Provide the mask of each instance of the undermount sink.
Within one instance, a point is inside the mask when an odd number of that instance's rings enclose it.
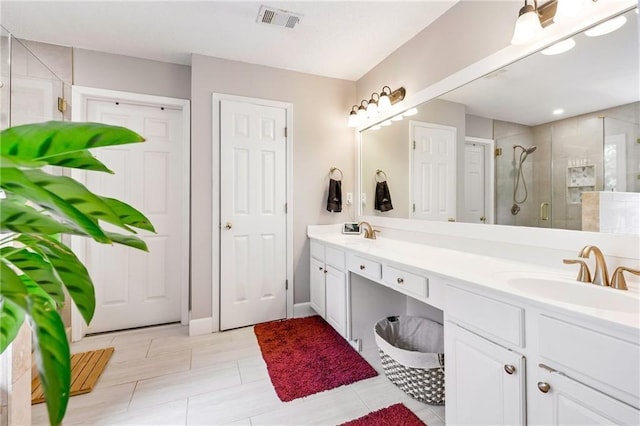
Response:
[[[534,296],[569,304],[603,310],[636,314],[640,313],[640,300],[637,295],[629,292],[587,283],[550,278],[528,277],[507,278],[507,284],[512,288]]]

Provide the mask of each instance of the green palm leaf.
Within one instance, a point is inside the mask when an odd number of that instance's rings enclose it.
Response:
[[[78,226],[85,232],[99,242],[109,243],[110,241],[99,226],[95,221],[61,198],[35,183],[28,178],[23,171],[15,168],[2,168],[0,171],[0,187],[6,191],[26,198],[37,204],[58,214],[68,221],[74,223]]]
[[[115,243],[116,243],[134,248],[144,251],[149,252],[146,243],[141,239],[135,236],[119,234],[115,233],[107,232],[107,236]]]
[[[5,247],[0,250],[0,256],[10,263],[31,279],[33,283],[37,284],[45,293],[52,298],[57,307],[61,307],[64,305],[65,297],[63,290],[63,284],[57,276],[53,266],[43,258],[41,254],[29,251],[25,248],[18,249],[10,247]],[[26,287],[31,283],[25,282]]]
[[[85,267],[68,247],[52,238],[45,236],[32,236],[22,235],[16,240],[36,251],[45,257],[53,267],[87,324],[89,324],[93,316],[95,309],[95,290],[91,279]]]
[[[48,164],[63,167],[78,169],[106,172],[114,175],[114,172],[109,169],[100,161],[96,158],[88,151],[77,151],[70,153],[66,153],[49,157],[46,161]]]
[[[134,227],[152,232],[156,232],[150,221],[139,211],[127,204],[116,199],[104,197],[100,197],[104,203],[108,205],[119,217],[123,223]]]
[[[5,232],[46,234],[48,235],[67,232],[73,229],[67,226],[47,215],[42,213],[27,205],[23,202],[10,199],[2,199],[0,202],[0,231]]]
[[[0,301],[0,353],[2,353],[16,337],[24,321],[24,311],[17,305],[10,300],[3,298]]]
[[[0,155],[15,157],[26,160],[39,160],[48,162],[52,158],[64,154],[104,146],[110,146],[145,141],[142,136],[126,128],[96,123],[81,123],[53,122],[30,124],[8,128],[0,133]]]

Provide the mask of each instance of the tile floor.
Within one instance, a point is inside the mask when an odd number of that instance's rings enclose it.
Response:
[[[189,338],[187,326],[168,325],[158,327],[93,336],[71,346],[74,353],[114,346],[115,351],[93,393],[71,397],[64,425],[316,425],[336,425],[401,401],[429,426],[444,426],[444,407],[430,406],[411,399],[389,382],[383,374],[376,350],[366,351],[362,355],[382,374],[376,377],[286,403],[279,400],[272,386],[253,331],[253,327]],[[48,425],[45,404],[39,404],[32,407],[32,421],[34,425]]]

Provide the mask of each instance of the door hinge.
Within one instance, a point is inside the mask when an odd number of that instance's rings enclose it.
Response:
[[[412,209],[415,214],[416,208],[415,202],[412,206]]]
[[[288,203],[285,203],[284,210],[285,214],[289,213],[288,212]]]
[[[413,148],[415,151],[416,147],[416,142],[414,139],[413,144]]]
[[[494,154],[497,157],[502,155],[502,148],[496,148]]]
[[[285,127],[284,130],[284,134],[285,138],[288,137],[288,127]]]
[[[289,287],[288,280],[289,279],[285,280],[285,290],[288,290]]]
[[[66,112],[67,108],[67,103],[65,99],[61,97],[58,97],[57,107],[59,112],[64,113]]]

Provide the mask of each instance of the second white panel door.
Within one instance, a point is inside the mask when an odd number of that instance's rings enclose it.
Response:
[[[220,292],[220,326],[222,330],[235,328],[286,317],[286,135],[286,109],[238,101],[222,100],[220,106],[220,150],[221,154],[220,177],[220,215],[221,219],[220,244],[221,279]]]

